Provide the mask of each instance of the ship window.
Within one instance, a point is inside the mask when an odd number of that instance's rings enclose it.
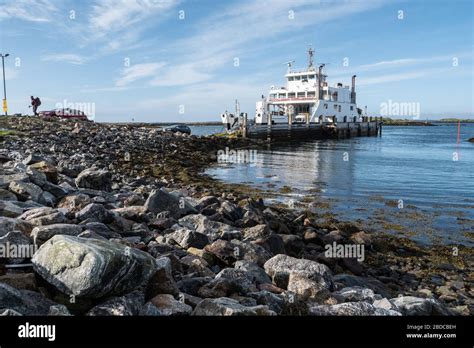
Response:
[[[288,98],[294,98],[295,97],[295,93],[288,93]]]
[[[308,76],[306,75],[304,75],[300,78],[302,78],[302,80],[308,80]]]
[[[299,97],[305,97],[305,92],[298,92],[297,95]]]
[[[315,97],[316,93],[315,91],[309,91],[307,94],[308,97]]]
[[[286,98],[286,94],[284,93],[279,93],[278,97],[281,98]]]
[[[276,96],[276,94],[270,94],[270,98],[275,98]]]
[[[341,105],[339,105],[338,108],[338,112],[341,112]]]
[[[350,106],[350,110],[353,111],[353,106]]]
[[[328,109],[328,104],[324,104],[324,108],[327,109]]]
[[[291,75],[289,78],[288,76],[288,81],[293,81],[294,79],[293,75],[292,77]]]
[[[299,76],[295,76],[295,79],[296,81],[300,80],[301,77]]]
[[[309,75],[308,78],[310,79],[314,79],[315,77],[314,73],[313,75]]]

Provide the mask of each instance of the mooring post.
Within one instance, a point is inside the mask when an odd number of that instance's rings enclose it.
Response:
[[[248,125],[247,118],[247,113],[244,113],[243,118],[243,126],[242,135],[245,139],[247,136],[247,129]]]

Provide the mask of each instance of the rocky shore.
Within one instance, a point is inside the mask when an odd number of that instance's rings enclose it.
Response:
[[[409,240],[380,233],[366,233],[362,226],[332,219],[317,221],[309,210],[266,205],[259,193],[244,187],[231,186],[216,182],[202,174],[204,168],[216,161],[218,149],[260,147],[266,144],[237,138],[208,137],[204,138],[163,132],[142,126],[46,121],[33,118],[13,118],[0,119],[0,127],[11,131],[0,140],[0,314],[5,315],[142,315],[151,316],[204,315],[208,316],[233,315],[473,315],[473,254],[471,249],[461,246],[420,246]],[[328,246],[363,246],[363,262],[354,257],[327,256]]]

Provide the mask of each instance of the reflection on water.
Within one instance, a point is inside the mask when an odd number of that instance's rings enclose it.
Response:
[[[378,229],[410,234],[420,241],[435,240],[469,243],[474,233],[474,145],[463,140],[474,136],[474,125],[462,125],[461,143],[456,145],[457,129],[456,125],[443,125],[435,127],[384,127],[383,137],[366,137],[341,140],[319,140],[288,144],[273,145],[267,149],[259,152],[255,163],[245,164],[220,165],[208,170],[208,174],[224,181],[235,183],[248,183],[256,187],[277,192],[285,185],[293,188],[291,195],[299,195],[301,199],[315,191],[332,203],[329,211],[336,214],[340,219],[359,219],[366,225]],[[283,194],[279,194],[281,199],[285,199]]]

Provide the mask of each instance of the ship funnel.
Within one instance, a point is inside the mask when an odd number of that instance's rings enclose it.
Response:
[[[356,101],[355,84],[356,75],[354,75],[352,76],[352,80],[351,97],[351,103],[355,103]]]

